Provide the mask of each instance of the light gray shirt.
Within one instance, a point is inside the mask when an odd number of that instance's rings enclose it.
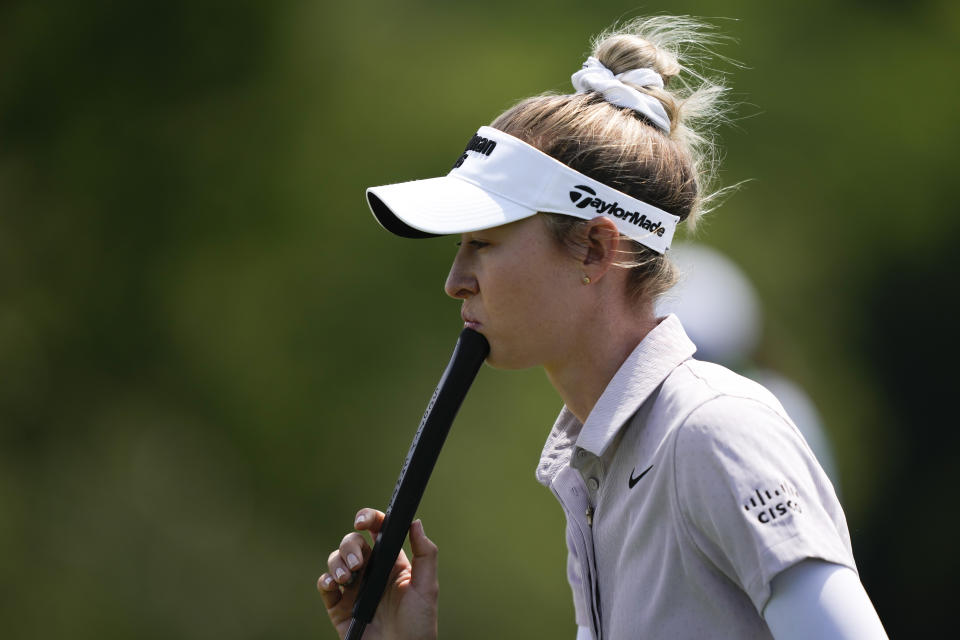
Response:
[[[549,435],[537,471],[537,479],[556,495],[567,515],[568,577],[573,593],[577,625],[588,628],[597,640],[636,638],[771,638],[761,613],[770,593],[770,581],[781,571],[806,558],[818,558],[856,570],[847,525],[833,488],[802,436],[767,389],[720,366],[691,359],[695,349],[675,315],[665,317],[636,348],[619,369],[583,425],[564,407]]]

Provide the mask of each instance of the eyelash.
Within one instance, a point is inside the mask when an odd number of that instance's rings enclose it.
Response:
[[[472,240],[467,242],[469,246],[475,249],[481,249],[489,245],[489,243],[477,240]],[[457,240],[456,245],[458,247],[462,247],[462,242]]]

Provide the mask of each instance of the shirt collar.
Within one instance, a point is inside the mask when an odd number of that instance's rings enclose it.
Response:
[[[677,366],[694,355],[696,347],[686,334],[677,316],[671,313],[657,324],[629,355],[606,387],[583,425],[565,406],[562,410],[548,438],[538,469],[538,479],[544,482],[556,471],[558,465],[569,460],[570,446],[575,441],[575,448],[583,449],[599,457],[603,455],[621,428]]]
[[[624,423],[628,420],[675,368],[694,354],[697,348],[687,336],[677,316],[671,313],[659,323],[639,344],[627,358],[607,386],[589,415],[577,440],[576,445],[598,456],[602,455]]]

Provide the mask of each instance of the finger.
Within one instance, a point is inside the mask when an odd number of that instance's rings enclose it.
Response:
[[[323,574],[318,581],[318,587],[328,615],[333,625],[343,638],[352,615],[352,610],[356,595],[348,590],[341,591],[341,587],[330,574]]]
[[[374,537],[379,533],[386,515],[382,512],[371,508],[364,508],[359,510],[356,516],[354,526],[357,531],[368,530]]]
[[[318,578],[317,588],[320,593],[326,609],[330,611],[341,599],[341,593],[338,584],[329,573],[325,573]]]
[[[438,547],[426,535],[424,531],[422,521],[418,519],[411,524],[409,535],[411,547],[413,568],[412,574],[412,584],[415,591],[435,597],[439,590],[438,581]]]
[[[378,510],[370,508],[363,508],[357,512],[354,525],[358,531],[369,531],[375,540],[383,525],[385,518],[385,514]],[[401,548],[391,573],[391,581],[401,572],[409,569],[410,564],[405,554]]]
[[[350,584],[353,578],[352,572],[348,567],[345,560],[340,554],[339,548],[328,555],[328,572],[340,586]]]
[[[370,553],[370,546],[361,534],[357,532],[353,532],[346,535],[342,540],[339,548],[339,552],[346,565],[351,571],[355,572],[361,569]]]

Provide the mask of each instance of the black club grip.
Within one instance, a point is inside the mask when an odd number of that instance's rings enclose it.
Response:
[[[367,563],[353,611],[353,618],[345,640],[360,640],[365,627],[373,618],[389,577],[426,487],[428,481],[455,416],[489,351],[489,345],[485,337],[469,328],[464,328],[460,335],[450,360],[427,407],[409,450],[385,514],[385,518]]]

